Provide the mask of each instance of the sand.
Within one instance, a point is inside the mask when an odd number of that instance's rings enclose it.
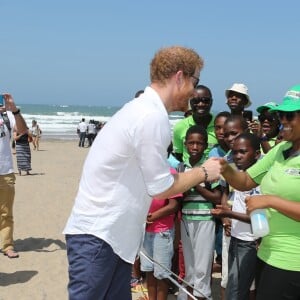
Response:
[[[54,300],[68,299],[67,289],[68,277],[67,271],[68,267],[67,261],[65,240],[62,231],[70,213],[77,190],[83,163],[90,148],[79,148],[77,141],[47,141],[41,140],[40,151],[32,151],[32,176],[16,175],[16,192],[14,210],[15,227],[14,231],[15,247],[21,256],[16,259],[10,259],[0,254],[0,300],[9,300],[13,299],[26,300],[40,300],[45,299]],[[134,294],[132,299],[137,299],[140,295]],[[215,278],[214,283],[219,282],[219,278]],[[169,299],[176,299],[170,295]]]

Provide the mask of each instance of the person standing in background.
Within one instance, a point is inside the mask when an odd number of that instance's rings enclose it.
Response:
[[[14,129],[13,136],[16,143],[16,148],[17,166],[20,177],[22,173],[20,172],[25,171],[27,175],[32,175],[30,174],[31,166],[31,152],[29,143],[28,139],[31,134],[28,129],[27,132],[21,135],[15,125]]]
[[[36,120],[32,120],[31,135],[32,133],[32,141],[34,148],[34,150],[39,150],[39,142],[42,132]]]
[[[217,142],[214,131],[214,116],[210,112],[213,102],[212,94],[210,89],[206,86],[202,85],[198,85],[195,89],[193,96],[190,100],[190,104],[193,114],[181,120],[175,124],[173,134],[173,142],[174,154],[176,158],[180,161],[186,161],[189,157],[187,150],[184,144],[185,142],[185,136],[187,131],[191,126],[195,125],[199,125],[203,126],[206,130],[208,135],[208,146],[204,153],[207,160],[208,154],[211,149]]]
[[[230,88],[225,91],[225,95],[227,99],[226,103],[228,106],[232,115],[240,115],[244,117],[247,117],[243,114],[245,114],[245,108],[249,107],[251,104],[250,98],[248,93],[248,89],[246,85],[242,83],[234,83],[231,88]]]
[[[278,105],[274,102],[269,102],[259,107],[255,110],[259,113],[258,120],[260,122],[254,121],[250,124],[251,132],[255,134],[260,138],[261,144],[262,149],[264,154],[268,152],[271,148],[275,146],[275,142],[280,130],[280,123],[277,114],[269,111]]]
[[[85,118],[82,118],[81,122],[79,123],[77,128],[77,132],[79,136],[79,147],[84,147],[85,140],[87,131],[87,124],[85,122]]]
[[[88,145],[90,148],[96,136],[96,126],[94,120],[90,120],[88,125],[87,126],[87,133],[88,141],[89,145]]]
[[[171,174],[167,158],[167,149],[171,142],[171,131],[168,113],[174,111],[186,111],[188,104],[188,99],[192,96],[199,81],[200,70],[203,66],[203,60],[194,50],[179,46],[161,48],[155,55],[150,64],[150,74],[151,84],[145,90],[143,94],[124,105],[106,124],[97,136],[87,156],[74,205],[65,229],[69,270],[69,282],[68,287],[70,300],[83,299],[87,300],[114,299],[131,300],[130,280],[132,266],[142,242],[145,222],[152,198],[165,199],[183,192],[204,181],[211,181],[219,178],[220,164],[218,159],[212,158],[189,172],[178,174]]]
[[[15,179],[11,149],[10,145],[11,137],[11,129],[16,126],[21,135],[27,132],[27,126],[20,112],[20,109],[17,108],[11,95],[8,94],[0,95],[0,97],[3,97],[4,102],[2,106],[0,106],[0,227],[1,249],[4,254],[9,258],[16,258],[20,255],[14,250],[13,233],[13,227],[14,223],[13,218],[13,205],[15,193]]]
[[[232,206],[224,205],[218,205],[212,210],[212,214],[216,217],[223,218],[231,218],[231,234],[228,256],[228,280],[226,288],[226,299],[235,300],[248,300],[255,299],[255,285],[253,282],[255,276],[256,264],[256,250],[258,246],[257,238],[253,235],[250,222],[250,218],[246,213],[245,197],[250,194],[260,194],[260,189],[257,187],[249,191],[239,191],[233,188],[231,196]],[[258,137],[251,133],[241,133],[234,141],[232,153],[234,163],[238,170],[245,172],[251,166],[255,164],[260,157],[260,141]]]

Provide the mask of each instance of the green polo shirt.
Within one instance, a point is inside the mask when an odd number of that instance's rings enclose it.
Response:
[[[299,191],[300,181],[300,155],[284,159],[282,151],[291,148],[291,143],[287,142],[281,142],[267,153],[262,159],[258,160],[256,164],[249,168],[247,172],[254,181],[260,185],[262,194],[275,195],[291,201],[300,202],[300,195]],[[267,236],[263,237],[262,242],[258,251],[258,257],[270,265],[285,270],[296,271],[300,272],[300,223],[284,215],[276,210],[267,208],[269,222],[270,232]]]
[[[189,157],[186,148],[184,144],[185,140],[185,136],[187,131],[191,126],[196,125],[197,125],[194,120],[192,115],[188,117],[183,119],[177,122],[174,127],[173,132],[173,149],[175,153],[178,153],[183,154],[183,161],[187,161]],[[212,118],[206,130],[207,130],[208,138],[208,146],[204,153],[205,159],[208,159],[208,156],[209,152],[216,143],[217,145],[217,140],[215,136],[214,127],[214,116],[212,115],[211,114]]]

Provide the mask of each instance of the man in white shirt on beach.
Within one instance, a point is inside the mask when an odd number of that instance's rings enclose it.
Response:
[[[153,197],[163,199],[187,190],[201,182],[219,179],[220,165],[217,159],[211,159],[189,172],[172,175],[167,160],[167,149],[172,140],[168,113],[174,111],[185,111],[188,106],[188,101],[198,83],[200,71],[203,66],[202,58],[192,49],[176,46],[159,50],[152,59],[150,72],[151,83],[140,97],[129,102],[110,119],[97,136],[86,159],[75,203],[65,229],[69,267],[69,283],[68,287],[70,300],[107,299],[131,299],[130,282],[132,266],[141,244],[147,214]]]
[[[79,145],[77,146],[81,147],[84,147],[85,140],[87,132],[87,124],[85,122],[85,118],[82,118],[81,122],[79,123],[77,128],[77,132],[79,136]]]
[[[13,231],[13,205],[15,193],[15,179],[12,155],[10,145],[12,128],[13,129],[15,125],[21,135],[27,132],[27,126],[20,112],[17,108],[11,95],[8,94],[0,95],[3,105],[1,100],[0,111],[0,227],[1,251],[9,258],[16,258],[20,255],[14,250]]]

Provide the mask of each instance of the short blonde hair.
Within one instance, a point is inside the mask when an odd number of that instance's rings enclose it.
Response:
[[[164,83],[168,79],[179,71],[182,71],[184,76],[191,76],[195,73],[196,69],[202,70],[204,64],[203,59],[193,49],[187,48],[180,46],[173,46],[160,49],[155,55],[151,62],[150,67],[150,78],[152,83],[158,83],[156,82]]]

